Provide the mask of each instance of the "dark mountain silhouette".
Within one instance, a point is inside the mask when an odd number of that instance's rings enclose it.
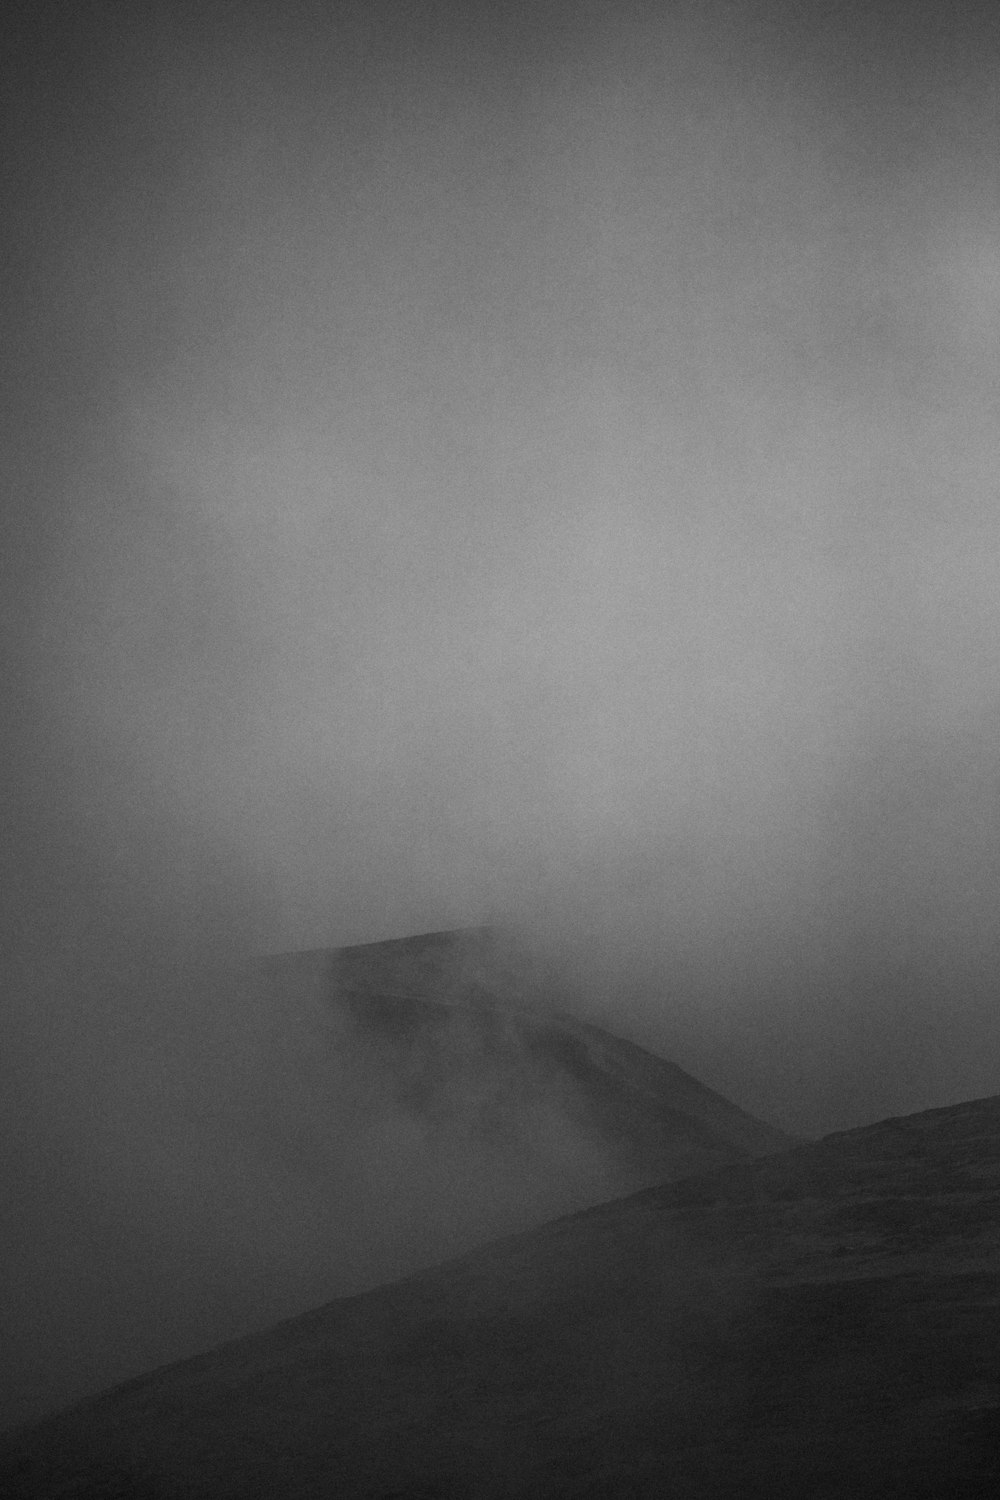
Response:
[[[1000,1453],[1000,1101],[998,1097],[883,1122],[775,1156],[658,1187],[562,1219],[129,1383],[10,1439],[0,1458],[0,1474],[10,1497],[299,1497],[651,1497],[977,1497],[998,1492]]]

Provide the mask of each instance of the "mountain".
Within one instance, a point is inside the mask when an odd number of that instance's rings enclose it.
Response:
[[[613,1196],[638,1186],[785,1149],[791,1137],[752,1117],[663,1058],[556,1009],[561,993],[550,975],[532,965],[515,944],[489,929],[466,929],[340,949],[280,955],[264,961],[261,975],[275,1018],[265,1055],[272,1080],[280,1079],[302,1120],[305,1092],[312,1099],[314,1132],[337,1136],[337,1123],[324,1117],[324,1108],[341,1112],[347,1091],[387,1111],[400,1110],[443,1149],[448,1135],[517,1154],[522,1164],[551,1156],[586,1195]],[[275,1114],[269,1128],[282,1130]]]
[[[445,1498],[678,1497],[682,1500],[790,1497],[981,1497],[998,1491],[1000,1449],[1000,1096],[883,1122],[770,1157],[644,1191],[502,1240],[395,1284],[330,1304],[272,1329],[139,1379],[14,1437],[0,1455],[0,1477],[10,1497],[238,1497]]]
[[[564,1013],[575,997],[513,939],[489,929],[470,929],[334,950],[278,955],[253,961],[238,974],[194,974],[150,999],[148,1020],[121,1037],[114,1064],[99,1069],[83,1128],[20,1173],[0,1250],[0,1270],[7,1294],[0,1427],[28,1420],[118,1381],[270,1325],[322,1303],[398,1278],[495,1238],[662,1181],[788,1147],[789,1137],[752,1118],[669,1062]]]
[[[419,935],[381,943],[268,957],[253,968],[256,1045],[227,1082],[226,1128],[285,1184],[291,1179],[308,1193],[308,1215],[286,1207],[283,1235],[269,1244],[265,1273],[270,1321],[333,1297],[389,1281],[501,1235],[668,1180],[789,1148],[792,1138],[747,1114],[675,1065],[558,1008],[573,998],[514,941],[487,928]]]

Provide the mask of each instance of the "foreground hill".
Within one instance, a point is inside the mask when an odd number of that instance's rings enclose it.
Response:
[[[304,1497],[651,1497],[978,1497],[998,1492],[1000,1450],[1000,1097],[856,1129],[772,1158],[655,1188],[501,1241],[399,1283],[324,1307],[251,1338],[145,1377],[18,1436],[0,1456],[0,1476],[10,1496]]]

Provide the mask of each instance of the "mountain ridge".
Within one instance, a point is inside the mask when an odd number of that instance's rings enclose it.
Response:
[[[785,1149],[796,1138],[756,1118],[670,1061],[563,1008],[567,996],[545,968],[534,964],[510,936],[488,926],[430,933],[337,949],[316,949],[268,956],[262,960],[262,971],[290,985],[299,1000],[308,991],[310,1015],[329,1026],[338,1007],[349,1015],[360,1030],[415,1038],[421,1017],[447,1038],[451,1024],[478,1030],[480,1045],[486,1049],[499,1026],[514,1021],[528,1047],[560,1064],[561,1074],[591,1088],[614,1081],[630,1093],[637,1114],[644,1099],[655,1112],[670,1097],[674,1123],[696,1128],[706,1146],[750,1156]],[[667,1153],[657,1164],[669,1176],[674,1169]],[[706,1158],[694,1169],[713,1165]]]

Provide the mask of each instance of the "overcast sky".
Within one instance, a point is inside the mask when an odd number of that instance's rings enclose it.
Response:
[[[590,1011],[670,1053],[751,1108],[803,1129],[823,1129],[1000,1089],[997,1011],[1000,247],[997,24],[985,6],[605,3],[32,6],[14,43],[7,100],[2,605],[11,682],[4,851],[7,952],[28,985],[17,1023],[33,1036],[106,1038],[117,999],[92,1016],[68,978],[81,962],[103,975],[149,960],[360,941],[486,920],[529,922],[588,967]]]

